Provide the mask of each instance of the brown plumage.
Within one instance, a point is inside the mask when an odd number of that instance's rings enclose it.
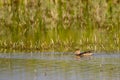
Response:
[[[88,50],[90,51],[80,52],[80,50],[78,48],[75,52],[75,55],[78,56],[89,56],[93,55],[92,51]]]

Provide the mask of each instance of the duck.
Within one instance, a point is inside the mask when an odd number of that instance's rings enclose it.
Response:
[[[92,56],[93,55],[92,50],[84,51],[85,52],[80,52],[80,49],[77,49],[74,54],[77,56]]]

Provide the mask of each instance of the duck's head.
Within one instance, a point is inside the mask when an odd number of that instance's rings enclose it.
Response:
[[[76,49],[74,53],[75,55],[79,55],[80,53],[80,49]]]

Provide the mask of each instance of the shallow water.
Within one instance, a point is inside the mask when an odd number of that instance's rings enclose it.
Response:
[[[71,53],[62,53],[56,52],[52,53],[52,52],[50,53],[0,53],[0,80],[120,80],[120,54],[118,53],[110,53],[112,54],[104,53],[97,53],[94,55],[90,57],[79,57],[81,58],[76,57]]]

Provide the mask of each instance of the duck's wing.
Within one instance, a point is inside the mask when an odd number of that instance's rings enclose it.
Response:
[[[84,54],[94,52],[91,50],[83,52],[82,52],[78,55],[83,55]]]

